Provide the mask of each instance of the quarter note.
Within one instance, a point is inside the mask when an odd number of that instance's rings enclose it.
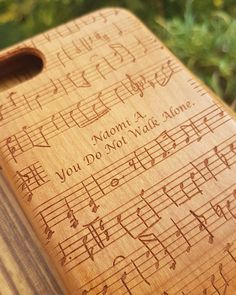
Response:
[[[207,220],[204,215],[199,215],[194,212],[195,211],[190,210],[190,212],[198,222],[199,224],[199,230],[201,231],[205,230],[208,234],[209,235],[209,239],[208,240],[211,245],[214,241],[214,236],[207,227]]]
[[[190,142],[190,138],[195,136],[194,135],[198,136],[197,137],[197,142],[199,142],[202,138],[202,136],[200,136],[200,131],[196,125],[191,121],[193,120],[190,120],[190,124],[181,125],[180,127],[181,129],[184,133],[186,135],[185,142],[188,143]],[[191,135],[191,133],[193,130],[193,135]]]

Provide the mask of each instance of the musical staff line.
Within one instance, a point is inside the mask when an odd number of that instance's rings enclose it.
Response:
[[[29,44],[33,43],[34,47],[35,45],[40,46],[50,44],[50,42],[54,41],[54,40],[63,38],[63,40],[72,35],[77,33],[87,26],[88,26],[94,23],[100,23],[100,22],[104,23],[104,17],[108,19],[109,18],[114,21],[114,17],[120,18],[120,14],[119,9],[114,9],[108,8],[107,10],[103,9],[102,16],[99,12],[95,12],[88,14],[73,21],[71,21],[63,25],[57,27],[56,30],[54,29],[47,31],[47,33],[43,33],[26,41],[26,42],[22,43],[18,46],[19,48],[27,46]],[[127,20],[127,15],[126,18]]]
[[[25,114],[38,109],[42,109],[46,105],[61,98],[62,97],[72,92],[78,91],[78,84],[80,84],[82,72],[86,73],[86,79],[90,81],[88,85],[90,88],[91,84],[102,77],[96,69],[96,63],[101,68],[105,76],[124,67],[133,62],[128,52],[123,50],[122,55],[123,59],[121,62],[114,54],[110,48],[111,53],[105,57],[101,56],[98,58],[97,63],[93,61],[81,69],[72,71],[68,80],[68,74],[64,76],[51,81],[47,84],[43,85],[39,89],[35,89],[26,94],[20,95],[14,94],[14,105],[10,100],[1,106],[1,110],[2,120],[0,120],[0,126],[3,126],[15,119],[19,118]],[[131,49],[137,60],[143,58],[146,54],[140,46],[135,39],[130,38],[126,48]],[[145,36],[143,41],[147,47],[148,53],[157,51],[160,47],[152,38]],[[48,94],[54,94],[52,96]]]
[[[170,238],[171,243],[166,246],[168,247],[171,245],[175,245],[177,244],[177,240],[173,239],[172,236],[176,233],[172,231],[169,232],[173,233],[168,235],[165,232],[165,234],[169,240]],[[147,258],[140,264],[136,261],[139,259],[143,257],[145,257],[145,253],[143,253],[134,260],[140,268],[143,264],[145,264],[153,258]],[[169,264],[168,260],[165,265],[164,264],[161,268],[155,269],[153,273],[144,277],[147,279],[151,277],[154,273],[168,265],[170,265]],[[192,243],[192,247],[193,247],[201,241],[206,238],[207,235],[205,235],[195,243]],[[196,241],[195,237],[201,233],[198,229],[198,233],[194,235],[191,235],[191,240]],[[182,247],[182,245],[186,246],[186,241],[179,246],[176,247],[178,248],[173,249],[172,253]],[[225,193],[225,191],[229,190],[229,188],[228,187],[227,189],[216,196],[212,198],[215,199],[221,195]],[[209,202],[206,202],[205,204],[201,206],[198,210],[199,210],[209,205]],[[221,224],[212,230],[215,231],[225,224],[225,222],[224,221],[223,224]],[[195,225],[194,228],[189,230],[186,234],[190,233],[194,229],[198,228],[198,225]],[[117,273],[110,275],[106,278],[106,282],[108,283],[108,279],[113,276],[117,274]],[[184,251],[183,251],[177,255],[175,255],[176,258],[186,252],[185,248]],[[130,254],[129,256],[132,255],[137,252],[140,251],[141,247]],[[93,286],[92,290],[103,284],[104,283],[100,283],[97,285]],[[209,227],[215,224],[216,221],[212,221],[214,222],[208,224]],[[144,276],[144,272],[149,270],[151,268],[150,267],[142,271]],[[205,214],[205,212],[212,211],[210,207],[209,209],[205,209],[207,210],[202,214]],[[210,217],[215,216],[215,215],[214,211],[213,214],[207,217],[209,218],[206,219],[212,218]],[[189,217],[190,215],[187,216],[180,221],[181,222]],[[184,228],[188,226],[188,222],[185,226],[181,226],[184,231]],[[231,191],[234,187],[235,190],[235,184],[230,187]],[[156,253],[157,256],[162,251],[164,251],[162,249],[160,252]],[[90,281],[85,284],[88,285],[93,281]],[[231,195],[233,194],[231,192],[225,199]],[[109,269],[104,272],[110,272],[108,271],[112,269],[112,268]],[[133,281],[135,278],[137,282],[137,276],[133,278]],[[118,278],[114,283],[119,282]],[[95,279],[100,277],[101,273],[98,277],[94,278]],[[155,247],[154,248],[153,246],[152,251],[154,251]],[[85,287],[85,285],[80,288],[81,289]],[[119,270],[119,271],[123,270],[123,268]],[[123,287],[119,286],[119,289]],[[100,292],[99,292],[95,294],[100,294]],[[236,208],[235,204],[234,209]],[[219,218],[217,221],[221,219],[218,217]],[[164,256],[163,260],[166,257]],[[129,274],[127,271],[127,275]],[[104,277],[104,273],[102,274]],[[168,230],[171,229],[170,227]],[[233,218],[232,215],[231,218]],[[129,283],[129,281],[126,282]],[[160,236],[162,235],[161,233]],[[109,284],[108,287],[110,286]],[[134,287],[137,285],[133,286]]]
[[[99,186],[103,185],[107,183],[109,184],[102,189],[105,191],[109,188],[110,192],[119,187],[121,183],[115,187],[111,187],[109,183],[111,183],[112,179],[116,178],[121,174],[123,179],[124,175],[126,175],[131,179],[123,180],[122,184],[123,184],[137,176],[146,171],[146,169],[141,166],[136,164],[136,169],[131,171],[130,170],[130,159],[134,154],[133,152],[125,157],[119,160],[106,168],[104,168],[101,172],[97,172],[94,176],[99,182]],[[88,193],[84,191],[84,185],[79,189],[80,183],[75,186],[75,190],[76,198],[71,199],[69,202],[74,205],[74,209],[79,206],[79,208],[74,212],[77,212],[87,206],[88,203],[87,198],[81,201],[74,203],[77,198],[78,201],[78,194],[82,197]],[[154,140],[144,146],[149,147],[150,152],[152,156],[155,160],[155,165],[161,162],[165,160],[162,156],[162,149],[156,150],[155,147],[157,146]],[[38,209],[46,205],[46,208],[40,210],[43,212],[48,209],[52,206],[55,210],[55,204],[62,202],[60,200],[55,202],[51,205],[49,205],[52,200],[59,197],[60,195],[55,197],[48,200],[47,205],[43,203],[38,207],[34,209]],[[98,187],[98,183],[95,184],[95,186],[89,187],[89,186],[93,185],[93,180],[91,183],[90,177],[85,180],[90,182],[87,185],[87,190],[91,190],[91,194],[94,188]],[[179,126],[177,126],[172,130],[174,135],[178,137],[178,130]],[[72,187],[72,193],[68,193],[68,197],[72,197],[74,189]],[[214,116],[217,116],[217,107],[213,112]],[[61,205],[57,208],[63,213]],[[201,118],[205,116],[204,112],[198,121],[201,121]],[[178,146],[176,146],[174,152],[178,152]],[[95,200],[101,199],[99,198],[100,194],[98,190],[98,196]],[[93,194],[93,197],[96,196],[96,190]],[[44,216],[46,217],[53,213],[49,213]],[[102,177],[104,179],[105,176],[105,181],[101,182]],[[149,168],[152,168],[154,165],[149,165]],[[130,174],[131,172],[136,174],[134,176]],[[187,144],[190,144],[195,141],[191,141]],[[169,156],[174,154],[173,153],[169,153]],[[217,120],[220,126],[221,122]],[[100,177],[99,175],[102,171],[102,175]],[[86,205],[81,206],[84,202]],[[211,108],[208,112],[211,113]],[[59,217],[56,214],[55,218]],[[146,159],[146,153],[144,153],[145,157]],[[153,142],[155,143],[155,145],[152,145]],[[185,142],[184,140],[179,142]],[[81,191],[82,189],[82,193],[78,193]],[[55,216],[55,211],[53,212]],[[150,158],[147,159],[150,161]],[[123,173],[126,171],[126,174]],[[49,222],[51,221],[49,218]],[[125,167],[122,169],[120,168]],[[102,196],[105,194],[100,195]]]
[[[167,208],[162,208],[162,209],[158,211],[158,206],[161,206],[160,200],[158,199],[161,199],[161,196],[157,199],[158,205],[152,204],[157,200],[151,201],[149,201],[148,196],[149,198],[149,194],[146,198],[147,202],[149,202],[149,204],[156,213],[159,214],[164,210]],[[70,255],[74,252],[75,252],[72,247],[76,242],[77,241],[73,241],[73,242],[66,246],[66,248],[64,246],[64,249],[69,248],[71,250]],[[117,226],[116,223],[114,226],[114,222],[113,222],[115,218],[114,217],[109,221],[107,222],[104,221],[104,225],[106,225],[107,226],[109,222],[112,224],[112,227]],[[138,220],[132,220],[131,223],[128,223],[127,226],[132,223],[134,224],[134,228],[139,226],[139,223],[136,221]],[[126,219],[131,217],[136,213],[132,212],[128,212],[128,217],[126,217]],[[110,241],[112,236],[113,235],[118,231],[120,230],[115,231],[114,227],[112,231],[112,233],[113,233],[110,237]],[[81,230],[78,234],[78,232],[70,238],[73,238],[75,235],[79,240],[78,235],[80,232],[81,234]],[[218,170],[218,174],[225,170],[227,168],[224,168],[219,171]],[[143,206],[142,207],[138,204],[140,209],[141,209],[146,206],[146,204]],[[156,194],[158,191],[159,190],[153,192],[152,194],[156,195]],[[122,212],[124,213],[128,210],[121,208],[123,209]],[[64,241],[67,242],[69,241],[69,238],[68,238]],[[110,227],[107,228],[110,230],[112,229],[111,227]],[[82,263],[81,257],[80,259],[80,263]],[[136,206],[137,204],[133,205],[135,206],[132,205],[132,207]],[[110,212],[107,216],[112,213],[114,212]],[[64,242],[61,242],[61,244],[62,246]],[[222,162],[221,164],[218,166],[222,166]],[[79,257],[77,255],[75,259]],[[71,264],[72,260],[72,258],[70,261]],[[231,158],[232,158],[235,156],[233,155]],[[203,182],[203,184],[205,183],[207,182]],[[152,218],[152,216],[148,218]],[[217,166],[216,170],[218,168]],[[216,171],[215,174],[217,174]],[[139,196],[138,194],[137,198]],[[132,199],[131,199],[132,201],[134,200]],[[148,210],[149,212],[151,211],[149,210]],[[149,219],[145,220],[148,221],[148,220]],[[174,227],[173,225],[172,228]],[[95,251],[94,254],[95,256]]]
[[[90,105],[85,109],[90,109],[90,113],[92,112],[92,117],[87,114],[85,115],[84,111],[81,105],[76,104],[66,108],[66,109],[47,118],[42,121],[37,123],[37,128],[34,124],[34,129],[30,130],[33,127],[28,127],[31,139],[35,141],[40,141],[41,135],[38,135],[39,129],[44,131],[44,141],[55,137],[71,128],[76,127],[82,128],[93,123],[97,118],[97,121],[100,117],[96,112],[96,117],[94,120],[94,111],[93,107],[98,104],[101,104],[100,100],[103,99],[103,104],[102,108],[104,109],[104,103],[109,109],[119,103],[121,103],[120,99],[116,97],[114,98],[114,91],[119,85],[123,87],[124,86],[118,83],[122,83],[119,82],[112,86],[108,88],[107,92],[103,91],[102,95],[100,92],[92,96],[93,100],[86,103]],[[24,133],[25,132],[19,132],[0,142],[0,147],[1,147],[4,159],[8,162],[12,160],[16,161],[16,157],[25,152],[33,148],[32,144],[29,139]],[[13,154],[6,144],[7,141],[12,138],[13,136],[18,142],[17,148],[14,148],[14,152]],[[136,95],[137,93],[131,90],[126,89],[124,101]],[[157,72],[156,68],[156,64],[155,66],[151,66],[151,78]],[[80,118],[76,118],[74,114],[72,119],[72,111],[76,111]],[[180,71],[178,64],[175,69],[175,73]],[[122,81],[123,84],[127,83],[127,79]],[[86,115],[86,124],[85,124],[83,119]],[[149,88],[150,86],[149,82],[145,89]],[[57,117],[58,123],[55,123],[55,117]],[[77,119],[82,119],[81,124]],[[59,122],[63,124],[63,125],[59,127]],[[107,100],[111,97],[114,99],[111,100]],[[141,71],[140,74],[144,72],[145,71]],[[103,116],[104,112],[100,115]],[[54,119],[54,122],[51,120]]]
[[[24,168],[19,171],[16,171],[16,173],[14,177],[14,182],[18,191],[20,191],[22,194],[23,199],[27,197],[27,201],[31,202],[33,195],[33,191],[50,182],[50,179],[49,179],[47,174],[39,162],[38,161]]]
[[[141,29],[140,24],[134,19],[125,19],[119,21],[111,27],[104,26],[101,30],[92,32],[88,35],[82,36],[63,46],[59,47],[59,52],[58,50],[50,53],[47,57],[47,62],[46,66],[45,71],[48,71],[60,65],[66,68],[66,64],[72,61],[76,61],[77,58],[80,58],[85,55],[91,51],[99,48],[116,40],[120,39],[118,28],[118,26],[121,31],[122,29],[122,33],[124,40],[128,35],[132,35],[130,37],[137,31]],[[88,48],[85,44],[86,41],[91,47]]]

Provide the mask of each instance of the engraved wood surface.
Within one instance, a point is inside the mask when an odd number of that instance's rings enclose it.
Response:
[[[234,230],[236,221],[236,123],[226,107],[222,106],[208,88],[201,84],[143,24],[127,11],[120,9],[103,9],[38,36],[2,53],[3,57],[26,47],[41,52],[45,62],[42,74],[0,93],[0,157],[5,176],[12,185],[18,200],[50,258],[69,294],[77,295],[134,294],[186,295],[235,294],[236,284],[236,235]]]

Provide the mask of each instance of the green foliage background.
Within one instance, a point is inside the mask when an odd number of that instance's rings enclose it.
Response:
[[[0,48],[6,47],[31,36],[74,18],[102,7],[111,6],[117,6],[124,7],[130,10],[143,20],[143,21],[184,63],[204,81],[236,111],[236,0],[109,0],[0,0]]]

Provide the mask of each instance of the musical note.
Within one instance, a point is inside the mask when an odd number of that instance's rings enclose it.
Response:
[[[153,158],[149,151],[145,146],[144,148],[144,152],[142,152],[138,154],[137,151],[134,151],[135,158],[139,161],[138,162],[142,168],[146,170],[150,168],[146,167],[146,165],[150,163],[152,168],[155,164],[155,158]]]
[[[125,103],[123,98],[122,97],[118,92],[118,90],[121,86],[117,87],[114,89],[114,91],[119,100],[124,104]]]
[[[86,193],[89,198],[89,206],[92,210],[93,214],[94,212],[95,214],[100,206],[96,204],[96,203],[92,197],[89,190],[86,185],[85,185],[83,181],[81,182],[84,188]]]
[[[20,187],[22,192],[24,191],[28,192],[26,193],[27,199],[28,200],[26,201],[31,202],[33,195],[32,190],[31,190],[29,185],[30,181],[30,179],[28,175],[26,174],[22,175],[19,171],[16,171],[16,175],[17,175],[19,179],[21,179],[22,183],[21,181]]]
[[[227,206],[227,209],[233,218],[236,219],[236,214],[233,213],[231,208],[231,204],[230,200],[227,200],[226,204],[227,204],[226,208]]]
[[[120,53],[120,51],[124,51],[131,57],[131,61],[134,62],[136,61],[136,58],[135,57],[128,48],[123,45],[119,43],[115,44],[110,44],[109,46],[114,52],[114,56],[118,56],[120,60],[120,64],[121,63],[124,61],[123,54]]]
[[[236,259],[233,255],[231,251],[232,244],[231,243],[227,243],[226,247],[225,248],[225,253],[226,251],[235,263],[236,263]]]
[[[208,121],[207,117],[204,117],[203,121],[204,123],[210,131],[212,133],[214,133],[213,129],[211,127],[208,123]]]
[[[45,233],[47,237],[46,238],[48,241],[49,242],[55,232],[55,231],[52,230],[49,226],[44,217],[42,212],[39,212],[40,215],[43,222],[45,226],[45,228],[44,233]]]
[[[216,155],[228,169],[232,169],[231,168],[227,160],[225,155],[221,154],[219,154],[218,147],[216,147],[218,146],[214,147],[214,149],[213,149]]]
[[[178,207],[179,206],[175,200],[174,200],[172,196],[170,196],[169,191],[168,193],[167,189],[166,185],[162,187],[162,190],[163,192],[171,201],[173,203]]]
[[[61,243],[58,243],[58,245],[60,249],[60,250],[63,255],[60,261],[61,261],[61,266],[64,266],[66,262],[67,258],[67,257],[64,250],[61,245]]]
[[[173,77],[174,71],[171,66],[171,60],[169,60],[161,66],[160,74],[159,72],[156,72],[155,75],[155,81],[162,87],[164,87],[170,82],[172,75]]]
[[[23,94],[24,99],[30,111],[32,111],[33,110],[29,102],[27,97]]]
[[[198,193],[203,194],[203,192],[200,188],[195,179],[196,174],[193,172],[190,173],[190,178],[196,189],[197,189]]]
[[[104,285],[102,291],[102,295],[106,295],[108,291],[108,286],[106,285]]]
[[[144,50],[144,54],[146,54],[148,50],[147,48],[141,40],[135,36],[134,36],[137,41],[138,45],[140,45]]]
[[[170,252],[166,246],[165,247],[163,243],[159,238],[158,240],[157,236],[153,233],[149,234],[145,234],[138,237],[139,241],[143,243],[144,246],[148,249],[148,253],[151,253],[153,257],[157,262],[156,267],[157,270],[159,266],[159,260],[156,256],[151,247],[149,247],[149,244],[154,242],[157,243],[162,246],[165,255],[168,255],[171,260],[171,262],[170,269],[174,270],[176,267],[176,261],[173,256]]]
[[[166,130],[164,131],[156,138],[155,137],[155,141],[159,146],[163,152],[163,158],[166,158],[167,156],[170,152],[170,151],[166,149],[166,146],[170,144],[165,144],[165,145],[162,143],[163,141],[158,140],[161,138],[164,139],[164,142],[166,141],[165,138],[170,140],[171,148],[175,149],[176,148],[176,144],[175,140],[171,137],[167,131]]]
[[[128,286],[126,282],[127,274],[128,273],[124,272],[121,277],[122,284],[125,286],[126,290],[128,293],[128,294],[132,295],[133,294]]]
[[[212,171],[209,166],[210,166],[209,161],[210,160],[206,159],[203,161],[204,165],[212,177],[213,178],[217,181],[217,179],[213,172]]]
[[[118,25],[113,22],[114,23],[112,23],[115,28],[117,29],[119,37],[120,36],[124,35],[123,34],[123,32],[118,26]]]
[[[15,136],[8,137],[6,140],[6,144],[8,151],[9,151],[12,158],[15,162],[16,163],[17,163],[16,156],[17,150],[21,150],[19,151],[23,152],[23,149],[20,144],[16,136],[14,135]],[[12,142],[16,141],[15,142],[15,143]]]
[[[25,125],[22,129],[23,131],[27,136],[27,137],[32,145],[32,147],[44,147],[42,148],[50,147],[50,146],[42,130],[43,130],[43,126],[40,126],[38,129],[40,135],[40,139],[43,139],[43,143],[35,143],[33,139],[32,139],[30,135],[30,131],[27,131],[27,129],[30,129],[26,126]],[[38,138],[37,139],[38,141]]]
[[[223,218],[227,221],[228,219],[223,209],[219,204],[213,205],[211,201],[210,203],[211,207],[214,211],[217,216],[220,217],[225,217]]]
[[[236,146],[235,148],[234,143],[231,143],[230,146],[230,151],[236,155]]]
[[[53,93],[54,95],[58,93],[58,88],[55,83],[53,79],[50,79],[51,83],[53,86]]]
[[[136,210],[137,215],[142,221],[145,224],[146,228],[147,229],[143,230],[141,234],[142,234],[152,227],[161,220],[161,218],[155,210],[151,205],[146,199],[144,196],[144,191],[142,188],[140,195],[140,197],[145,203],[149,208],[153,214],[152,219],[149,215],[146,221],[141,214],[141,209],[138,207]],[[155,220],[153,222],[152,220],[154,216],[155,218]],[[147,223],[148,219],[150,222],[150,224]]]
[[[13,98],[13,96],[17,93],[15,92],[11,92],[8,96],[8,97],[11,102],[13,106],[16,106],[16,104]]]
[[[201,231],[205,230],[208,234],[209,236],[209,240],[208,240],[211,245],[214,241],[214,236],[209,230],[207,227],[207,219],[203,216],[205,215],[199,215],[194,212],[195,211],[190,210],[190,212],[198,222],[199,224],[199,230]]]
[[[37,163],[32,164],[21,170],[16,172],[17,179],[16,184],[18,185],[18,189],[20,188],[22,192],[26,191],[26,195],[29,202],[32,200],[33,193],[32,192],[43,185],[48,182],[47,177],[43,168],[39,163],[40,162],[35,162]],[[20,183],[20,184],[17,183],[21,182]]]
[[[71,227],[75,228],[77,227],[79,223],[77,218],[75,217],[73,209],[70,208],[72,207],[70,207],[68,202],[66,198],[65,197],[65,202],[68,209],[67,213],[67,217],[70,221],[71,225]]]
[[[101,235],[104,235],[105,237],[105,241],[109,241],[110,237],[108,230],[105,229],[103,221],[98,217],[94,219],[94,220],[87,224],[83,225],[84,228],[87,228],[96,244],[100,249],[104,249],[105,247],[104,241],[102,240]],[[87,234],[83,239],[83,243],[90,258],[94,261],[94,253],[93,255],[94,250],[94,246],[93,246],[89,249],[87,245]],[[99,222],[99,228],[98,228],[101,232],[100,234],[97,229],[95,227],[95,223]]]
[[[82,241],[87,253],[88,253],[90,259],[94,262],[94,247],[89,248],[87,244],[88,242],[88,235],[85,235],[82,240]]]
[[[131,259],[131,261],[135,268],[138,273],[142,279],[146,284],[150,286],[151,285],[149,281],[145,278],[140,270],[136,264],[134,260]]]
[[[188,143],[190,142],[190,138],[194,136],[195,135],[197,135],[197,142],[199,142],[202,138],[202,136],[200,136],[200,132],[196,125],[191,121],[193,120],[190,120],[190,124],[181,125],[180,127],[182,131],[183,131],[186,136],[185,142]],[[190,135],[191,133],[192,130],[195,133],[192,136]]]
[[[129,90],[129,91],[133,96],[132,90],[134,93],[138,93],[140,97],[143,97],[144,95],[144,85],[143,81],[141,81],[135,82],[134,79],[130,76],[132,75],[126,74],[126,78],[127,78],[132,91]]]
[[[191,249],[191,244],[188,240],[183,232],[176,222],[171,218],[170,218],[173,223],[177,229],[176,234],[177,237],[182,236],[187,245],[186,252],[189,253]]]
[[[95,104],[94,103],[92,107],[94,114],[95,112],[95,117],[96,119],[100,118],[106,114],[110,111],[110,108],[103,102],[101,98],[102,98],[102,92],[99,92],[96,99],[97,102]],[[100,108],[102,108],[102,110],[100,111],[96,111]]]
[[[76,50],[76,53],[79,54],[81,53],[81,49],[80,48],[75,42],[75,41],[72,40],[72,43]]]
[[[43,109],[41,104],[39,100],[40,96],[40,95],[37,94],[35,98],[35,102],[36,101],[38,105],[41,110]]]

